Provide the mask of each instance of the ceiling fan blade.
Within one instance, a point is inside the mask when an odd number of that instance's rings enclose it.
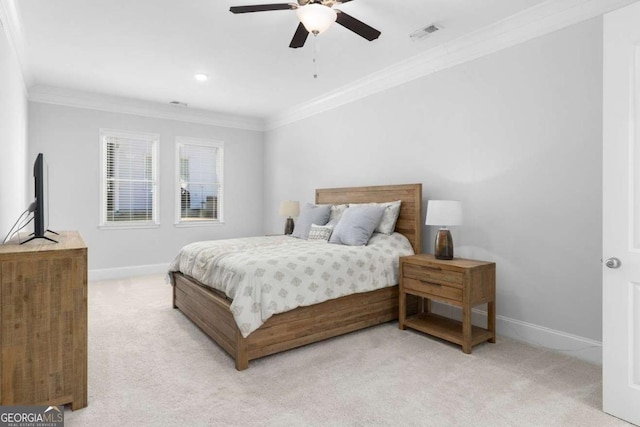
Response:
[[[280,3],[278,4],[268,4],[256,5],[238,6],[234,6],[230,7],[230,12],[237,14],[240,13],[246,13],[267,11],[278,10],[289,10],[294,9],[297,5],[292,4],[288,3]]]
[[[308,32],[302,23],[300,23],[294,35],[289,47],[292,48],[298,48],[303,47],[305,43],[309,33]]]
[[[346,28],[350,30],[364,38],[370,41],[377,39],[381,34],[381,32],[351,16],[339,10],[335,9],[337,13],[337,17],[336,22]]]

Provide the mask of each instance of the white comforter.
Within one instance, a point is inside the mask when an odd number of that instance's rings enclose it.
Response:
[[[398,257],[415,253],[404,235],[396,233],[390,236],[376,233],[365,247],[346,246],[316,241],[308,241],[286,236],[258,237],[192,243],[182,248],[170,267],[170,271],[179,271],[198,280],[202,283],[223,292],[232,299],[231,310],[238,326],[244,337],[260,327],[273,314],[284,312],[300,306],[311,305],[350,294],[364,292],[398,284]]]

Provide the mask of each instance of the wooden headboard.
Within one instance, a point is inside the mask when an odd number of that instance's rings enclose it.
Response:
[[[402,200],[400,214],[396,226],[395,231],[405,235],[411,243],[416,254],[421,253],[422,245],[422,184],[409,184],[405,185],[374,186],[325,189],[316,189],[315,204],[333,204],[383,202]]]

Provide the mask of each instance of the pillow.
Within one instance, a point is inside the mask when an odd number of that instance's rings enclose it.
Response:
[[[362,246],[366,245],[374,231],[380,222],[385,208],[381,206],[369,205],[361,205],[363,206],[350,207],[346,209],[335,228],[329,242],[334,243],[352,246]]]
[[[348,205],[346,204],[342,204],[340,205],[331,205],[331,209],[330,213],[329,222],[326,224],[335,227],[335,226],[344,212],[348,207]]]
[[[312,223],[308,237],[308,241],[321,241],[328,242],[333,230],[333,226],[326,225],[324,226],[313,224]]]
[[[395,202],[378,203],[350,204],[350,206],[370,206],[372,205],[381,206],[385,209],[380,223],[376,229],[375,232],[383,233],[389,235],[390,235],[394,232],[396,223],[399,216],[400,211],[401,201],[393,201]]]
[[[295,224],[292,236],[303,239],[307,239],[312,224],[325,225],[329,219],[331,205],[315,205],[308,202],[301,210],[300,216]]]

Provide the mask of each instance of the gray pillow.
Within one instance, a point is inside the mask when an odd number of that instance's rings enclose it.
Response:
[[[352,246],[363,246],[367,244],[371,236],[381,220],[384,211],[384,207],[375,205],[361,205],[363,206],[348,207],[342,215],[331,236],[329,242],[334,243]]]
[[[395,202],[378,203],[350,204],[350,206],[362,206],[377,205],[381,206],[385,208],[380,224],[376,228],[375,232],[383,233],[389,235],[390,235],[394,232],[396,223],[400,213],[401,201],[393,201]]]
[[[309,232],[312,224],[321,225],[325,225],[329,219],[331,205],[315,205],[308,202],[301,210],[301,212],[295,224],[293,234],[292,232],[292,237],[296,237],[302,239],[308,239]]]

